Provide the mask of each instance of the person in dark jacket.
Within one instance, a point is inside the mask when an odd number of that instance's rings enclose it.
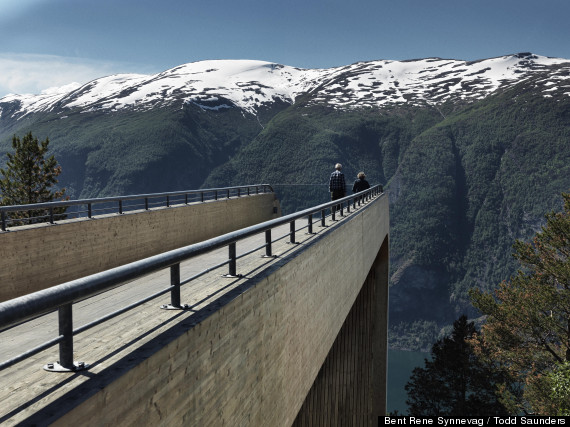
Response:
[[[331,200],[336,200],[345,197],[346,187],[344,175],[341,171],[342,166],[339,162],[335,166],[335,171],[331,175],[329,181],[329,189],[331,193]]]
[[[367,189],[371,187],[370,186],[368,182],[366,181],[364,172],[359,172],[357,176],[358,179],[354,182],[353,187],[352,189],[353,193],[357,193]]]
[[[346,193],[346,187],[344,174],[341,172],[342,166],[339,162],[335,166],[335,171],[331,175],[329,181],[329,190],[331,194],[331,200],[333,201],[345,197]],[[336,204],[333,208],[333,214],[335,210],[340,210],[341,206]]]

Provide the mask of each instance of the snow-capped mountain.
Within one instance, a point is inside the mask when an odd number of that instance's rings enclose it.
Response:
[[[0,118],[19,119],[31,113],[56,111],[64,116],[66,110],[83,112],[96,111],[115,111],[125,109],[143,110],[168,106],[181,107],[185,104],[194,104],[205,110],[217,110],[227,108],[239,108],[254,115],[262,107],[280,101],[292,104],[299,95],[311,94],[310,103],[324,103],[339,108],[379,107],[389,104],[423,105],[440,103],[451,100],[475,100],[483,98],[501,88],[506,87],[535,76],[537,84],[543,84],[543,96],[551,96],[556,90],[570,97],[570,60],[524,53],[471,62],[436,58],[402,61],[379,60],[326,69],[302,69],[268,62],[248,60],[219,60],[190,63],[153,75],[123,74],[104,77],[83,85],[69,85],[59,89],[52,89],[39,95],[8,95],[0,99]]]

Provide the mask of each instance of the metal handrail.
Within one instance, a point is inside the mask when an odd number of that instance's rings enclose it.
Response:
[[[200,195],[200,202],[213,199],[218,201],[219,197],[230,198],[232,193],[238,197],[245,195],[251,195],[253,190],[255,194],[270,192],[275,192],[270,184],[255,184],[251,185],[216,188],[156,193],[98,198],[56,201],[22,205],[0,206],[0,223],[2,231],[6,231],[8,222],[7,213],[9,212],[39,210],[44,210],[50,213],[41,217],[49,219],[50,223],[54,224],[54,217],[62,214],[52,212],[57,208],[82,205],[86,205],[87,209],[87,217],[92,218],[93,204],[110,203],[114,202],[118,203],[117,210],[119,214],[124,213],[124,209],[123,202],[134,200],[144,200],[144,209],[149,211],[149,199],[166,198],[165,203],[166,207],[171,206],[171,197],[185,196],[184,204],[188,204],[188,196],[193,195]],[[204,197],[210,194],[210,198]]]
[[[170,308],[185,309],[180,303],[180,286],[203,274],[202,272],[187,280],[180,280],[180,263],[190,258],[227,246],[229,250],[229,259],[217,265],[216,269],[228,263],[229,267],[229,277],[236,277],[236,242],[251,236],[265,232],[266,244],[256,249],[266,249],[266,256],[271,256],[271,229],[284,224],[290,223],[290,242],[295,244],[295,220],[308,217],[308,224],[300,229],[307,227],[312,234],[313,214],[320,213],[321,226],[325,226],[325,210],[330,208],[333,221],[337,212],[344,216],[344,203],[349,214],[352,199],[353,208],[379,195],[383,195],[382,185],[376,185],[367,190],[333,201],[219,236],[208,240],[170,251],[108,270],[68,282],[0,303],[0,331],[57,309],[59,312],[60,336],[37,347],[0,364],[0,371],[59,342],[60,350],[60,364],[65,371],[73,371],[88,367],[81,362],[79,366],[73,362],[73,336],[112,317],[116,316],[149,300],[170,291],[171,295]],[[73,330],[71,308],[72,304],[114,288],[123,283],[170,266],[171,286],[156,292],[156,293],[80,328]]]

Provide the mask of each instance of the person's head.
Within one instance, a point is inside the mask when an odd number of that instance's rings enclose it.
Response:
[[[338,162],[335,166],[335,169],[339,171],[342,169],[342,165],[339,163]]]
[[[359,172],[357,176],[358,179],[365,179],[365,175],[364,172]]]

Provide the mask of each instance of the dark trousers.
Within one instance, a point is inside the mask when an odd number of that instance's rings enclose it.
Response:
[[[331,201],[337,200],[342,198],[345,197],[345,191],[341,190],[335,190],[331,191]],[[340,210],[341,206],[339,205],[334,205],[332,209],[335,210]]]

